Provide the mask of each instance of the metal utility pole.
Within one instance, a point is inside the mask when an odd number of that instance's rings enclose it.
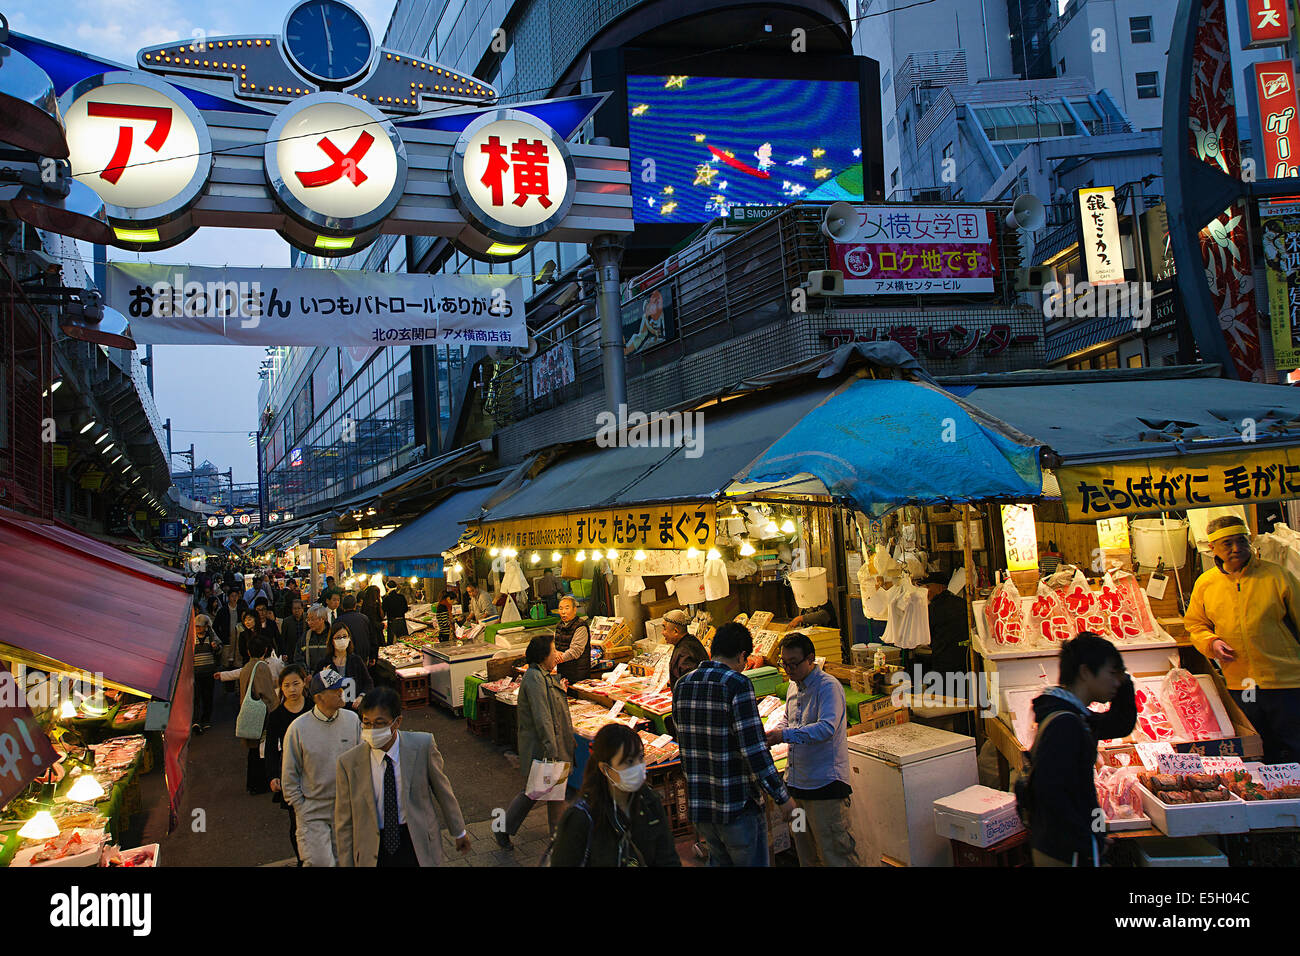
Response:
[[[627,403],[626,372],[620,302],[619,268],[623,250],[623,240],[621,236],[606,234],[595,237],[589,248],[597,273],[597,300],[600,322],[600,343],[606,408],[617,415],[619,406]]]

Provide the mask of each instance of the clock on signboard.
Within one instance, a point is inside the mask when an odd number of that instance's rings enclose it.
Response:
[[[341,85],[358,78],[366,72],[375,49],[375,43],[367,21],[360,13],[341,0],[306,0],[292,9],[288,15],[282,32],[286,54],[293,64],[305,75],[324,84]]]

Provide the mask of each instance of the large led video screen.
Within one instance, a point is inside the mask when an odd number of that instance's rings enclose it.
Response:
[[[859,86],[852,81],[690,76],[627,75],[628,130],[636,221],[642,223],[701,223],[725,215],[733,205],[783,205],[798,201],[864,201]]]

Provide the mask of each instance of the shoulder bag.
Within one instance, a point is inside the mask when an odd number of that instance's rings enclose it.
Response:
[[[235,734],[237,738],[245,740],[260,740],[264,732],[268,709],[266,703],[254,696],[256,669],[261,660],[254,664],[249,681],[236,721]]]

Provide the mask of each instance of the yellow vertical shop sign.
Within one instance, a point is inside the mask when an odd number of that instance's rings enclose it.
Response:
[[[714,545],[717,522],[715,504],[709,503],[696,505],[643,505],[626,509],[577,512],[473,524],[469,525],[468,543],[478,547],[549,548],[576,548],[707,549]]]
[[[1133,462],[1066,467],[1055,472],[1070,521],[1092,521],[1104,518],[1223,505],[1300,498],[1300,450],[1292,446],[1273,449],[1172,457]]]
[[[1259,208],[1269,303],[1270,324],[1275,356],[1274,368],[1292,370],[1300,366],[1300,202],[1290,201],[1260,202]]]
[[[1033,505],[1010,504],[1001,506],[1001,513],[1005,547],[1009,570],[1014,571],[1038,569],[1039,561],[1036,528]]]

